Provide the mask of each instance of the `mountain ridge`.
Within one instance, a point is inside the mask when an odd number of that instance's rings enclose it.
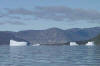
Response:
[[[81,28],[83,29],[79,28],[76,28],[65,30],[57,28],[53,28],[42,30],[30,30],[29,32],[29,30],[17,32],[17,37],[19,37],[27,40],[34,44],[35,43],[56,43],[54,42],[59,43],[65,43],[71,41],[77,41],[88,40],[96,36],[100,33],[100,27],[96,27],[92,28]]]
[[[72,41],[80,41],[89,40],[95,37],[99,34],[100,34],[100,27],[96,27],[92,28],[76,28],[65,30],[57,28],[51,28],[43,30],[27,30],[15,32],[9,31],[0,31],[0,33],[5,32],[3,33],[8,33],[10,36],[11,34],[10,38],[8,37],[8,41],[9,40],[12,38],[16,40],[20,39],[26,41],[27,41],[32,44],[40,43],[41,44],[49,44],[60,43],[64,43]],[[1,41],[5,42],[4,41],[5,38],[7,41],[6,37],[7,38],[8,35],[6,35],[2,34],[1,37],[0,35],[1,43],[3,42]],[[2,36],[1,38],[2,35],[4,36],[4,39],[2,41]],[[14,37],[12,37],[13,34]],[[16,38],[18,39],[15,39]]]

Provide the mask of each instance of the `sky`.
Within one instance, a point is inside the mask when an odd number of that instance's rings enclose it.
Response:
[[[0,31],[13,31],[30,30],[39,30],[51,28],[57,27],[58,28],[64,29],[79,28],[87,28],[96,27],[100,27],[100,0],[0,0]]]

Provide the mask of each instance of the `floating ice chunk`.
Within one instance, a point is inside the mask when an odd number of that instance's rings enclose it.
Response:
[[[39,46],[41,44],[34,44],[31,46]]]
[[[70,46],[77,46],[79,45],[75,42],[70,42]]]
[[[87,45],[85,46],[94,46],[94,42],[89,42],[85,44]]]
[[[24,42],[19,42],[14,40],[10,40],[10,46],[26,46],[27,44],[27,42],[26,42],[22,41]]]

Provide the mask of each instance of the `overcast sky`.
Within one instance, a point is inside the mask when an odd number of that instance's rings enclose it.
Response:
[[[12,31],[29,30],[38,30],[50,28],[57,27],[62,29],[79,28],[85,28],[96,27],[100,27],[100,0],[0,0],[0,31]]]

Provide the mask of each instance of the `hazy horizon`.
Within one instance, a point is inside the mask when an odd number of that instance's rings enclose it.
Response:
[[[31,29],[19,30],[0,30],[1,31],[7,31],[16,32],[23,31],[36,30],[43,30],[54,29],[58,29],[65,30],[78,29],[85,29],[94,28],[98,28],[100,27],[95,27],[83,28],[73,28],[65,29],[56,27],[52,27],[50,28],[38,29]]]

